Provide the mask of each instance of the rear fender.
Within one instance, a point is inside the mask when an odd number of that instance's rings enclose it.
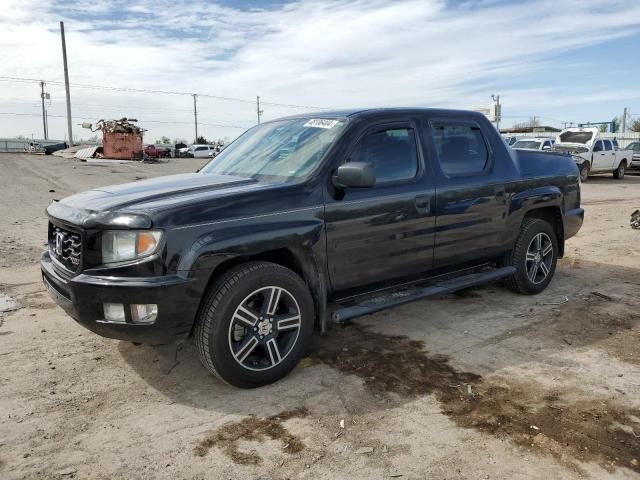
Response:
[[[542,218],[550,222],[554,227],[557,233],[560,251],[560,256],[562,256],[564,251],[564,241],[562,220],[563,202],[563,192],[558,186],[541,186],[518,192],[512,197],[511,201],[507,231],[511,233],[508,236],[508,243],[511,247],[515,242],[519,234],[522,223],[525,217],[535,217]]]

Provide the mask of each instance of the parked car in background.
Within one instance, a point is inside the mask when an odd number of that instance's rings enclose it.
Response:
[[[510,146],[515,149],[532,150],[549,150],[553,147],[554,139],[546,138],[541,138],[537,137],[535,138],[519,138],[516,142]]]
[[[192,158],[207,158],[211,156],[210,153],[213,153],[215,156],[215,145],[201,144],[195,144],[188,147],[186,154],[187,157]]]
[[[510,289],[523,294],[539,294],[550,284],[567,239],[575,235],[583,223],[578,168],[568,155],[508,149],[489,120],[481,113],[435,109],[372,109],[289,117],[262,123],[244,133],[197,173],[167,176],[82,192],[49,204],[48,248],[41,260],[43,280],[52,298],[82,325],[102,336],[151,344],[180,342],[192,334],[200,360],[209,371],[226,382],[241,387],[257,387],[281,379],[297,365],[309,345],[314,328],[325,332],[328,320],[343,321],[411,301],[502,279]]]
[[[627,145],[626,150],[632,151],[632,158],[631,162],[629,166],[630,169],[640,169],[640,142],[636,141],[631,143]]]
[[[503,136],[504,141],[508,144],[506,145],[512,146],[518,139],[518,137],[514,136]]]
[[[149,144],[144,149],[144,156],[152,158],[170,158],[172,155],[172,147],[169,145],[159,145]]]
[[[571,155],[579,168],[582,181],[586,181],[590,174],[603,173],[613,173],[614,178],[623,179],[626,170],[631,164],[633,151],[616,149],[613,139],[600,138],[598,127],[589,127],[587,128],[569,128],[562,130],[556,139],[553,149],[554,151]]]
[[[188,145],[184,143],[176,143],[174,146],[174,153],[175,157],[180,158],[182,158],[187,157],[188,147]]]

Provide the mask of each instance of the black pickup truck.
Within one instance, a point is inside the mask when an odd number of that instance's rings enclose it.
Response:
[[[499,279],[516,292],[536,294],[548,286],[567,239],[577,233],[583,221],[578,170],[571,157],[545,152],[513,151],[483,115],[471,112],[433,109],[372,109],[297,116],[271,121],[251,128],[197,173],[170,176],[85,191],[49,205],[48,250],[41,259],[42,278],[52,297],[77,321],[99,335],[138,343],[167,344],[193,336],[203,364],[220,379],[240,387],[257,387],[284,377],[301,358],[315,329],[325,332],[329,321],[343,321],[398,304]]]

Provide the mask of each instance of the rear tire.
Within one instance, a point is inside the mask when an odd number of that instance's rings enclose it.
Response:
[[[623,162],[621,162],[619,166],[613,173],[613,177],[620,180],[624,178],[626,168],[626,164],[624,160]]]
[[[209,289],[199,312],[194,335],[197,351],[204,366],[222,381],[241,388],[254,388],[272,383],[286,376],[297,364],[303,355],[313,332],[314,318],[314,309],[312,297],[304,281],[294,272],[280,265],[267,262],[249,262],[234,268],[224,274]]]
[[[520,233],[513,249],[507,256],[504,263],[516,267],[516,273],[506,279],[505,283],[507,287],[516,292],[530,295],[542,292],[550,283],[555,272],[557,262],[558,244],[555,230],[547,221],[535,218],[526,218],[522,224]]]

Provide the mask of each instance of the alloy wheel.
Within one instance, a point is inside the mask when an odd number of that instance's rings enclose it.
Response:
[[[294,296],[286,289],[276,286],[267,286],[256,290],[249,294],[236,308],[229,326],[228,337],[230,350],[235,361],[244,368],[254,371],[264,371],[275,367],[283,361],[291,352],[296,344],[301,328],[301,314],[299,305]]]
[[[536,285],[542,283],[549,275],[553,261],[553,244],[550,237],[545,233],[542,232],[535,235],[529,244],[526,255],[526,270],[529,281]]]

